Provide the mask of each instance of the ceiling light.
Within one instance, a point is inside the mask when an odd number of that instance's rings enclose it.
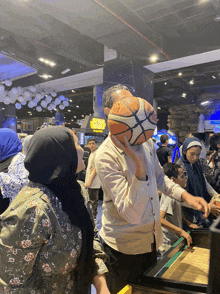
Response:
[[[73,119],[70,120],[73,121]]]
[[[150,57],[150,61],[155,62],[158,60],[158,56],[157,55],[153,55]]]
[[[186,93],[182,93],[182,97],[186,97]]]
[[[84,115],[80,115],[83,117],[84,117]]]
[[[204,101],[199,104],[203,105],[206,105],[210,103],[210,101]]]
[[[50,64],[50,61],[48,60],[43,61],[46,63],[44,64]]]
[[[42,62],[45,62],[45,60],[46,59],[42,58],[37,59]]]
[[[71,112],[70,108],[68,111],[69,112]]]
[[[188,82],[192,85],[194,84],[194,80],[190,80],[192,81]]]
[[[54,77],[53,76],[45,74],[41,75],[39,75],[40,77],[46,79]]]
[[[69,100],[69,102],[72,102],[72,100]]]
[[[60,73],[65,74],[71,70],[68,68]]]
[[[164,85],[167,85],[167,82],[165,82]]]
[[[157,109],[161,109],[161,107],[157,107]]]
[[[75,93],[75,90],[70,90],[74,93]]]
[[[53,62],[50,62],[49,65],[53,67],[57,64]]]
[[[214,19],[214,21],[220,21],[220,16],[218,14]]]
[[[77,108],[80,108],[78,107],[80,106],[76,105]]]
[[[180,72],[179,71],[178,76],[182,76],[182,72]]]
[[[76,116],[73,117],[76,118]]]
[[[215,79],[217,78],[213,75],[212,78]]]

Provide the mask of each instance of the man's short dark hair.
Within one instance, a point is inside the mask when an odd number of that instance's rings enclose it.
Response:
[[[174,163],[165,163],[163,166],[163,168],[165,175],[169,177],[171,180],[171,177],[177,178],[179,174],[179,170],[177,169],[181,168],[178,164]]]
[[[87,144],[92,141],[94,141],[97,145],[97,140],[93,138],[89,138],[87,142]]]
[[[209,143],[212,149],[214,150],[218,150],[219,148],[218,149],[217,145],[220,144],[220,133],[219,133],[212,135],[209,140]]]
[[[160,140],[161,143],[164,144],[165,144],[168,139],[169,139],[168,135],[161,135]]]
[[[114,99],[114,95],[113,97],[114,92],[118,91],[116,90],[120,90],[122,89],[130,91],[129,90],[126,86],[125,86],[121,84],[116,84],[118,85],[115,85],[107,89],[103,94],[102,102],[103,108],[107,108],[106,107],[111,109],[113,105]]]

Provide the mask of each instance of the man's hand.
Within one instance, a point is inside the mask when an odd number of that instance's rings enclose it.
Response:
[[[199,225],[193,223],[189,223],[188,226],[189,228],[196,229],[202,228],[202,225],[199,226]]]
[[[211,213],[213,213],[217,218],[220,214],[220,207],[214,204],[215,201],[213,200],[211,200],[209,204],[208,203]]]
[[[138,153],[133,149],[128,140],[127,137],[124,136],[125,144],[121,143],[117,138],[116,136],[112,135],[110,135],[112,141],[116,146],[117,147],[125,152],[127,156],[131,158],[134,162],[136,166],[136,168],[135,175],[137,179],[141,181],[145,181],[146,179],[146,163],[144,155],[139,152]]]
[[[190,247],[192,243],[192,239],[190,235],[190,233],[189,235],[186,231],[182,230],[181,233],[181,237],[184,237],[187,241],[187,246]]]
[[[204,212],[203,218],[207,218],[209,216],[210,212],[210,208],[207,202],[201,197],[192,196],[192,195],[185,191],[181,194],[182,201],[186,201],[189,204],[195,209]]]
[[[88,189],[91,185],[91,181],[89,180],[86,185],[86,186]]]

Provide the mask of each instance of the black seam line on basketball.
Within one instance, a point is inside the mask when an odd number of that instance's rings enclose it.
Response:
[[[133,129],[127,124],[124,122],[122,123],[128,127],[128,129],[126,130],[116,134],[117,135],[123,134],[125,132],[129,131],[130,129],[131,133],[131,138],[133,134]],[[118,121],[114,119],[114,123],[115,122],[121,123],[121,121]]]
[[[132,145],[133,146],[141,135],[144,134],[145,136],[145,140],[146,138],[146,136],[144,132],[142,132],[135,140]],[[147,129],[153,131],[155,130],[153,129]]]
[[[140,103],[139,103],[138,104],[138,108],[134,113],[132,110],[123,100],[122,103],[124,103],[125,107],[126,105],[128,109],[132,112],[134,117],[135,117],[137,123],[133,128],[137,126],[138,125],[141,127],[142,131],[143,133],[144,131],[144,129],[142,125],[142,121],[140,121],[136,114],[137,114],[138,110],[139,112],[140,107]],[[139,99],[138,101],[139,102]]]

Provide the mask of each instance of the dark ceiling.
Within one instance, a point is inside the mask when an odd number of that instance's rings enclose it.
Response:
[[[38,75],[47,74],[51,75],[53,80],[101,68],[104,63],[104,50],[105,46],[117,51],[117,56],[124,61],[133,61],[142,65],[151,64],[149,59],[152,54],[158,54],[158,63],[174,59],[218,49],[220,48],[220,23],[217,18],[220,13],[220,5],[219,0],[99,0],[1,0],[0,5],[0,51],[17,60],[21,60],[37,70],[37,74],[13,82],[13,86],[30,86],[45,82],[45,80]],[[197,94],[202,91],[208,91],[212,85],[219,83],[220,61],[188,67],[181,70],[183,74],[180,78],[178,74],[180,69],[155,74],[155,97],[159,106],[167,108],[174,103],[190,103]],[[65,115],[67,119],[79,118],[92,112],[92,87],[75,89],[76,93],[67,90],[64,94],[72,100],[69,107],[65,109]],[[27,106],[16,112],[19,119],[28,117]],[[51,60],[57,64],[53,68],[39,61],[41,57]],[[51,112],[47,111],[40,113],[33,110],[32,116],[51,116]],[[71,70],[67,74],[61,74],[67,68]],[[194,79],[194,85],[189,84],[190,79]],[[183,91],[187,93],[186,97],[182,97]],[[213,74],[217,79],[212,78]]]

